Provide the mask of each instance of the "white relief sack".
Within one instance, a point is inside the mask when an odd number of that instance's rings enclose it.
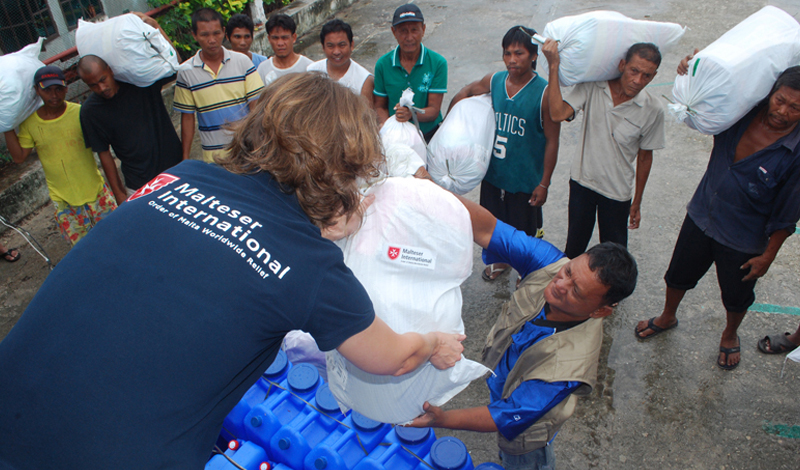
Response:
[[[115,79],[141,87],[145,87],[151,85],[160,79],[175,74],[179,66],[177,55],[172,45],[158,30],[146,24],[134,14],[124,14],[99,23],[93,23],[79,20],[76,35],[76,44],[80,56],[93,55],[100,57],[108,64],[114,73]]]
[[[380,134],[384,148],[388,148],[395,144],[402,144],[411,147],[420,157],[424,162],[427,157],[426,144],[420,132],[414,124],[409,121],[401,123],[397,121],[394,115],[385,121],[380,131]],[[409,88],[404,90],[399,101],[399,106],[413,107],[414,92]]]
[[[800,25],[791,15],[773,6],[766,6],[743,21],[694,56],[690,62],[688,74],[676,77],[672,93],[676,103],[668,107],[671,113],[690,127],[708,135],[716,135],[728,129],[767,96],[779,75],[787,68],[800,64]]]
[[[541,34],[545,37],[560,41],[559,46],[560,57],[559,80],[562,86],[570,86],[584,82],[610,80],[620,76],[618,65],[632,45],[640,42],[656,44],[663,56],[677,44],[686,29],[675,23],[635,20],[614,11],[594,11],[578,15],[562,17],[548,23]],[[540,53],[538,70],[541,75],[547,78],[549,71],[546,59]]]
[[[394,143],[384,148],[384,152],[386,159],[386,167],[384,171],[386,176],[395,177],[401,177],[412,176],[418,171],[420,167],[425,168],[425,163],[415,150],[404,144]]]
[[[28,45],[16,52],[0,56],[0,104],[0,132],[6,132],[17,127],[42,105],[42,101],[35,92],[33,80],[35,72],[46,65],[38,59],[44,38],[39,38],[37,42]]]
[[[362,227],[355,235],[338,243],[343,249],[345,262],[364,286],[373,302],[375,313],[397,333],[442,331],[449,333],[463,333],[461,283],[471,275],[473,250],[471,222],[467,211],[455,196],[429,181],[412,178],[388,178],[370,189],[376,199],[367,211]],[[353,409],[376,421],[395,424],[408,422],[423,413],[423,403],[427,401],[439,407],[490,370],[479,363],[463,358],[452,368],[439,371],[429,362],[412,372],[399,377],[373,375],[360,370],[334,350],[326,353],[330,388],[343,410]]]
[[[428,158],[428,172],[437,184],[460,195],[466,194],[480,184],[488,169],[492,154],[496,124],[490,93],[461,100],[451,110],[430,142],[430,154]]]

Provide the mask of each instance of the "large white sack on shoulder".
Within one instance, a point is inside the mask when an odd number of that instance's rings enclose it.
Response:
[[[397,121],[395,116],[391,116],[384,124],[380,130],[380,134],[384,148],[388,148],[393,145],[398,144],[406,145],[414,150],[424,162],[426,158],[426,150],[425,143],[417,128],[410,122],[405,122],[401,123]]]
[[[16,52],[0,56],[0,104],[0,132],[6,132],[17,127],[43,104],[34,90],[33,79],[36,70],[46,65],[38,60],[44,38],[39,38],[37,42],[28,45]]]
[[[99,23],[93,23],[80,20],[76,34],[76,44],[80,56],[95,55],[103,59],[111,68],[117,80],[143,87],[150,85],[162,78],[175,74],[179,66],[177,55],[173,47],[158,30],[146,24],[134,14],[124,14]]]
[[[768,95],[777,78],[786,68],[800,64],[800,25],[791,15],[773,6],[766,6],[743,21],[694,56],[689,65],[689,72],[685,75],[676,77],[672,93],[676,103],[668,107],[671,113],[690,127],[708,135],[716,135],[728,129]]]
[[[678,43],[686,29],[675,23],[635,20],[615,11],[594,11],[578,15],[562,17],[548,23],[542,32],[542,36],[559,41],[560,60],[559,79],[562,86],[571,86],[579,83],[614,79],[620,75],[618,65],[633,44],[642,42],[656,44],[663,56]],[[541,76],[547,77],[549,68],[546,59],[540,53],[538,70]]]
[[[412,176],[418,171],[420,167],[425,167],[425,163],[415,150],[407,145],[398,143],[394,143],[384,148],[384,152],[386,159],[386,163],[385,174],[390,177],[401,177]]]
[[[345,262],[364,286],[373,302],[376,315],[398,333],[442,331],[463,334],[461,284],[472,272],[472,233],[469,215],[461,203],[454,196],[430,181],[413,178],[388,178],[370,190],[376,199],[368,209],[361,228],[356,234],[340,243],[343,249]],[[360,370],[335,351],[327,352],[329,386],[343,409],[353,409],[374,420],[389,423],[405,423],[420,415],[425,401],[440,407],[474,380],[490,372],[482,364],[462,358],[452,369],[440,370],[427,363],[411,373],[398,377],[373,375]]]
[[[458,102],[449,113],[432,139],[429,146],[428,171],[435,182],[444,188],[462,195],[467,193],[479,185],[486,173],[491,159],[496,123],[490,93],[465,99]]]

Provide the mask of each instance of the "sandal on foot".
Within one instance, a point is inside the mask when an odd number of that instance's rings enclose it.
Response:
[[[486,266],[486,267],[482,272],[482,277],[483,281],[492,282],[510,268],[507,266],[504,268],[499,268],[495,267],[495,264],[491,264]],[[489,273],[486,271],[489,270]]]
[[[677,318],[674,324],[664,328],[660,327],[654,323],[655,317],[653,317],[648,320],[648,325],[644,330],[639,330],[635,326],[635,336],[640,340],[646,340],[658,335],[666,331],[674,328],[678,326],[679,322]],[[654,332],[647,336],[641,336],[640,332],[649,329]]]
[[[792,351],[799,346],[795,344],[788,339],[789,334],[791,333],[787,332],[782,335],[769,335],[758,341],[758,349],[765,354],[783,354]]]
[[[4,260],[11,263],[18,261],[20,257],[20,255],[19,251],[15,248],[12,248],[3,253],[0,253],[0,257]],[[11,252],[16,252],[16,255],[12,255]]]
[[[741,360],[735,364],[731,365],[728,365],[727,362],[729,355],[735,353],[740,353],[740,345],[732,348],[719,347],[720,354],[716,362],[718,367],[724,370],[732,370],[736,368],[740,364]],[[724,361],[720,361],[724,353]],[[737,335],[737,342],[741,343]]]

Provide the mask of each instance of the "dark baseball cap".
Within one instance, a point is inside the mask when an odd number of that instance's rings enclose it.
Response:
[[[53,85],[67,86],[64,74],[60,68],[51,65],[43,67],[37,70],[34,75],[34,85],[43,89]]]
[[[394,13],[392,24],[392,26],[396,26],[402,23],[409,22],[425,22],[421,11],[415,4],[406,4],[397,8]]]

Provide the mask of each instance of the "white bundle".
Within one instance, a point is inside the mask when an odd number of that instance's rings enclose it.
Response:
[[[594,11],[578,15],[559,18],[547,24],[541,35],[559,41],[560,61],[559,80],[562,86],[571,86],[579,83],[614,79],[620,75],[618,65],[633,44],[644,42],[656,44],[663,55],[676,45],[686,30],[678,24],[631,19],[616,11]],[[540,53],[539,60],[540,75],[548,76],[548,65],[546,59]]]
[[[694,56],[690,62],[688,74],[676,78],[672,93],[677,103],[669,106],[670,112],[690,127],[708,135],[716,135],[728,129],[768,95],[777,78],[786,68],[800,64],[800,24],[789,14],[773,6],[767,6],[746,19]]]
[[[35,92],[33,80],[35,72],[40,68],[46,66],[38,59],[44,38],[39,38],[37,42],[28,45],[17,52],[0,56],[0,104],[0,132],[8,131],[17,127],[42,105],[42,101]]]
[[[77,48],[80,56],[93,55],[100,57],[110,66],[117,80],[143,87],[148,86],[165,77],[175,74],[179,65],[176,52],[172,45],[158,30],[146,24],[134,14],[126,14],[112,18],[100,23],[93,23],[80,20],[76,35]]]
[[[442,331],[448,333],[463,333],[461,283],[471,275],[473,249],[470,217],[463,205],[451,194],[429,181],[412,178],[390,178],[370,189],[376,200],[368,209],[361,230],[342,243],[345,262],[364,286],[373,302],[375,313],[397,333]],[[388,423],[405,423],[422,414],[425,400],[439,407],[489,370],[479,363],[462,358],[452,369],[438,370],[430,362],[412,372],[399,377],[373,375],[360,370],[334,350],[327,353],[329,386],[343,410],[353,409],[376,421]]]
[[[401,177],[412,176],[418,171],[420,167],[425,168],[425,163],[415,150],[404,144],[395,143],[385,147],[384,152],[386,159],[386,167],[385,172],[386,176],[395,177]]]
[[[427,157],[426,143],[415,125],[409,121],[401,123],[397,121],[395,116],[393,115],[384,123],[380,131],[381,138],[384,148],[388,148],[395,144],[402,144],[411,147],[420,157],[424,162]],[[413,105],[413,100],[414,94],[411,88],[404,90],[399,101],[399,105],[411,108]]]
[[[431,140],[428,161],[428,171],[433,179],[442,187],[461,195],[465,194],[479,185],[485,175],[491,159],[496,123],[490,94],[466,98],[458,102],[448,114],[437,132]]]

